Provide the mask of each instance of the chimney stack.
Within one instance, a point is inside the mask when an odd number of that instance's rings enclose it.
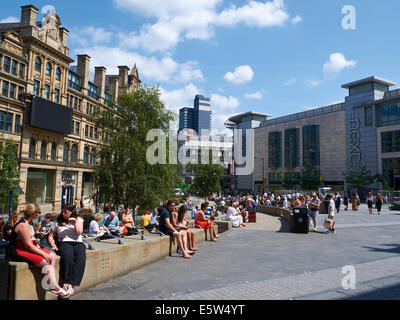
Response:
[[[106,74],[106,68],[102,66],[98,66],[100,67],[95,67],[95,75],[94,82],[99,88],[99,95],[100,101],[104,101],[105,92]]]
[[[118,99],[119,78],[119,76],[110,76],[109,79],[109,92],[112,96],[115,101],[119,100]]]
[[[77,74],[81,77],[82,83],[82,89],[83,89],[82,93],[86,95],[88,94],[89,71],[90,63],[90,57],[87,55],[78,55],[77,72]]]
[[[32,5],[21,6],[22,11],[21,14],[21,26],[22,28],[27,27],[37,27],[37,22],[38,10],[39,9]]]
[[[120,88],[125,89],[128,87],[128,83],[129,67],[125,66],[118,66],[119,72],[120,84]]]

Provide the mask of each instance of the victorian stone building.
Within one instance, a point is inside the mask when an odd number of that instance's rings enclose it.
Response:
[[[126,92],[132,92],[138,89],[141,83],[136,65],[132,70],[126,66],[119,66],[119,75],[106,75],[106,67],[96,66],[94,79],[90,79],[90,57],[86,55],[78,55],[76,67],[71,65],[75,62],[69,55],[68,40],[69,31],[61,25],[61,20],[54,12],[45,16],[45,23],[38,22],[38,9],[31,5],[22,7],[21,22],[0,24],[0,139],[10,139],[19,145],[19,154],[20,186],[24,193],[19,198],[19,208],[29,203],[41,204],[42,212],[58,212],[64,203],[82,201],[86,207],[93,206],[92,196],[94,192],[92,168],[96,161],[96,147],[107,139],[107,133],[99,133],[95,126],[95,108],[116,108],[118,96]]]

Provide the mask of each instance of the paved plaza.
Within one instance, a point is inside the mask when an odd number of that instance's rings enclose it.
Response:
[[[213,299],[224,300],[241,300],[360,299],[400,299],[400,212],[383,209],[382,215],[369,215],[366,205],[362,205],[358,213],[341,211],[336,217],[336,234],[326,234],[322,224],[326,216],[319,215],[319,231],[305,235],[288,233],[288,227],[284,220],[259,213],[256,224],[248,224],[247,228],[231,230],[221,235],[220,243],[204,242],[198,245],[199,250],[189,261],[178,256],[169,257],[121,277],[97,286],[72,298],[74,300],[205,300]],[[342,281],[346,274],[341,272],[346,265],[354,267],[356,279],[356,289],[343,290]]]

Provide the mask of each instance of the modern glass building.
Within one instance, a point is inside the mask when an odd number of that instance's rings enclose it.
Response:
[[[199,135],[201,134],[201,130],[211,130],[211,105],[210,98],[206,98],[201,95],[196,95],[194,102],[194,108],[185,107],[179,110],[179,131],[186,129],[192,129]]]

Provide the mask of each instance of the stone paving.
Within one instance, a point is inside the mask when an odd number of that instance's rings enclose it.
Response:
[[[206,242],[199,245],[199,250],[190,261],[173,256],[74,296],[71,300],[96,300],[125,299],[140,300],[144,299],[169,300],[207,300],[211,299],[228,300],[325,299],[400,299],[400,245],[398,240],[400,232],[400,213],[384,209],[381,216],[368,214],[366,207],[362,205],[359,212],[348,211],[339,213],[336,217],[336,234],[326,234],[322,224],[326,216],[320,215],[318,231],[305,235],[287,233],[287,224],[279,218],[258,214],[256,224],[248,224],[247,228],[235,229],[222,234],[219,243]],[[356,290],[346,290],[342,289],[342,268],[349,265],[354,266],[356,273]]]

